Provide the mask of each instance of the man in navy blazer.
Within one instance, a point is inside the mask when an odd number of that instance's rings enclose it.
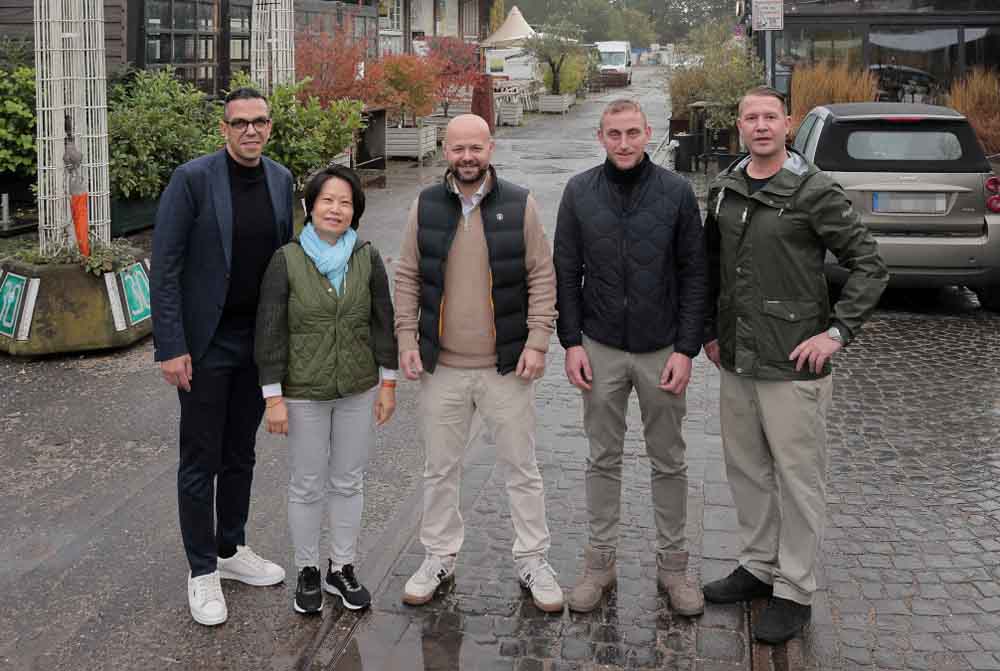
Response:
[[[259,92],[244,87],[227,95],[221,128],[226,148],[179,166],[162,194],[154,228],[151,285],[155,358],[167,383],[177,387],[180,404],[180,453],[178,473],[178,503],[181,532],[189,564],[188,595],[192,618],[207,627],[225,622],[228,612],[219,579],[232,579],[257,586],[279,584],[286,574],[280,566],[257,555],[246,544],[245,534],[255,456],[255,436],[265,409],[252,350],[260,280],[273,252],[292,238],[293,179],[288,169],[261,155],[272,129],[268,103]]]

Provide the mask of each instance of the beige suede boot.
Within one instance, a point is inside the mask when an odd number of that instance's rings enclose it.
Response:
[[[589,612],[595,609],[600,603],[605,593],[617,582],[615,550],[598,550],[589,546],[585,548],[583,569],[569,595],[567,602],[570,609],[577,612]]]
[[[688,552],[659,552],[657,557],[658,561],[658,582],[667,591],[671,608],[680,615],[689,616],[701,615],[704,611],[704,599],[699,579],[687,576]]]

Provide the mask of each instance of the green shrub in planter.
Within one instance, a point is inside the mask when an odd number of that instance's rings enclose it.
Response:
[[[355,132],[362,127],[362,102],[351,100],[334,100],[325,108],[316,96],[306,96],[303,92],[308,80],[303,80],[296,83],[278,86],[269,98],[270,112],[273,121],[271,135],[264,151],[265,155],[287,167],[295,177],[297,189],[301,190],[312,172],[327,165],[334,157],[352,144]],[[233,80],[233,89],[248,86],[257,88],[245,73],[239,73]]]
[[[194,85],[177,79],[170,70],[138,71],[130,79],[114,85],[110,93],[108,121],[111,198],[125,200],[154,199],[159,196],[176,167],[196,157],[218,149],[223,142],[217,125],[220,114],[219,106],[210,102]]]
[[[36,172],[36,155],[35,70],[29,67],[16,67],[10,70],[0,69],[0,175],[18,178],[34,179]]]

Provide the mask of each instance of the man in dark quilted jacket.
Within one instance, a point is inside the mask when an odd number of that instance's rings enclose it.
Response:
[[[657,535],[658,582],[668,594],[673,611],[690,617],[704,612],[700,586],[687,576],[688,555],[685,534],[687,489],[685,446],[681,431],[692,358],[699,352],[706,309],[706,266],[701,219],[694,192],[686,180],[652,162],[644,150],[653,133],[638,102],[622,99],[610,103],[603,112],[597,137],[608,154],[604,163],[573,177],[565,189],[558,213],[554,256],[557,278],[558,335],[566,353],[565,371],[570,382],[581,390],[590,454],[587,464],[586,491],[589,519],[589,543],[584,552],[584,565],[567,601],[571,610],[592,611],[616,580],[615,558],[618,535],[626,412],[631,391],[635,388],[641,409],[646,447],[652,469],[651,487]]]

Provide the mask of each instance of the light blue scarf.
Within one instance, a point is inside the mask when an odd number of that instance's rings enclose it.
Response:
[[[302,248],[321,273],[326,276],[339,296],[342,292],[350,258],[357,239],[356,231],[350,228],[332,245],[321,239],[311,222],[303,229],[299,239]]]

